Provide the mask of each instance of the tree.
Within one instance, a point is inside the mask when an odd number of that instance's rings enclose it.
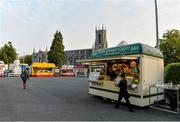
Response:
[[[26,64],[30,65],[32,64],[32,55],[26,55],[24,61],[24,63],[28,63]]]
[[[15,47],[14,49],[11,42],[9,42],[3,46],[0,50],[0,60],[4,61],[6,64],[13,63],[14,59],[15,61],[17,57],[16,51]]]
[[[52,44],[50,48],[50,51],[48,53],[48,58],[49,62],[57,64],[55,65],[57,66],[61,66],[63,64],[65,55],[64,51],[63,38],[61,32],[56,31],[56,34],[55,32],[54,38]]]
[[[172,63],[168,64],[165,68],[165,82],[167,83],[172,82],[174,84],[179,84],[180,82],[180,74],[179,76],[180,72],[180,62],[178,63]]]
[[[27,55],[21,58],[20,59],[21,64],[22,63],[27,63],[25,64],[31,65],[32,63],[32,55]]]
[[[170,63],[176,62],[180,62],[180,31],[175,29],[171,29],[173,30],[168,30],[167,32],[163,34],[163,38],[161,39],[160,40],[160,49],[164,56],[165,65],[169,64]]]

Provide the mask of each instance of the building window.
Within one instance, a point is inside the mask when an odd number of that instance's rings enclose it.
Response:
[[[99,39],[98,42],[100,45],[101,43],[101,35],[99,33],[98,38]]]

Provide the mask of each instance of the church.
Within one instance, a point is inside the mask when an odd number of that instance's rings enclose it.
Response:
[[[65,53],[65,55],[64,64],[69,65],[75,65],[77,64],[76,60],[79,60],[91,58],[90,57],[93,51],[100,49],[103,49],[108,47],[106,33],[106,28],[102,26],[102,28],[97,28],[96,26],[95,31],[95,41],[93,45],[92,44],[92,48],[85,49],[81,49],[69,50],[64,51]],[[32,63],[35,62],[48,62],[48,58],[47,53],[48,51],[46,46],[46,51],[43,51],[39,50],[36,54],[35,49],[33,50],[32,59]]]
[[[76,60],[86,59],[90,58],[91,55],[93,51],[100,49],[108,48],[106,33],[106,28],[102,26],[102,28],[97,28],[96,26],[95,33],[95,41],[93,45],[92,44],[92,48],[85,49],[71,50],[66,50],[65,53],[65,57],[64,64],[69,65],[75,65],[77,64]]]
[[[43,51],[39,50],[36,54],[35,49],[33,50],[32,59],[32,63],[37,62],[42,62],[40,63],[44,62],[48,62],[48,58],[47,51],[48,53],[47,48],[46,46],[46,51]]]

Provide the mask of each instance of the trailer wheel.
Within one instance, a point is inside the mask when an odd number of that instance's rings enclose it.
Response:
[[[108,98],[104,97],[101,98],[106,101],[108,100]]]
[[[117,101],[115,100],[110,99],[110,101],[113,103]]]

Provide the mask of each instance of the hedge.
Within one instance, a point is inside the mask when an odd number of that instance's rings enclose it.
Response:
[[[180,84],[180,63],[170,63],[172,64],[168,64],[165,68],[165,82],[167,83],[172,82],[174,84]]]

